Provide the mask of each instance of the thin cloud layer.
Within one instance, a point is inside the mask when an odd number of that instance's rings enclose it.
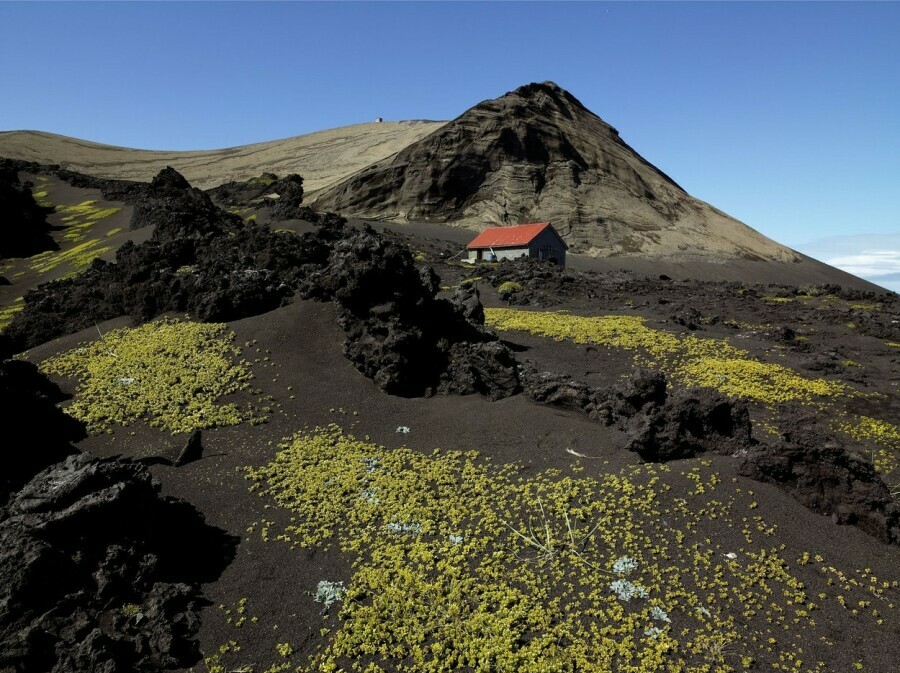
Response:
[[[895,292],[900,292],[900,234],[873,235],[865,234],[854,236],[844,236],[818,240],[797,249],[803,253]]]

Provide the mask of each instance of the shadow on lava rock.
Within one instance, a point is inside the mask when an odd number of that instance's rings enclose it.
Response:
[[[0,670],[30,671],[144,671],[181,668],[195,664],[200,657],[197,639],[201,608],[209,603],[201,595],[200,584],[216,580],[234,558],[238,539],[208,524],[190,503],[158,495],[160,487],[144,465],[118,459],[98,459],[82,452],[43,471],[17,492],[0,514]]]

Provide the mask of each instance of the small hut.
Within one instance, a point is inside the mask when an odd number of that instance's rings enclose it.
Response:
[[[500,227],[486,229],[467,245],[469,263],[480,261],[495,261],[503,259],[512,259],[525,256],[548,260],[564,267],[568,247],[550,222],[534,223]]]

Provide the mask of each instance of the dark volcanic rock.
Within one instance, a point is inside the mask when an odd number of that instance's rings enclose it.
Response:
[[[751,425],[747,406],[744,402],[724,397],[714,389],[702,388],[679,389],[673,392],[667,391],[667,380],[661,373],[636,369],[623,389],[611,389],[606,404],[607,412],[627,434],[626,448],[639,454],[644,461],[656,462],[688,457],[708,451],[727,455],[751,444]]]
[[[241,221],[240,217],[223,211],[215,205],[207,193],[191,187],[187,180],[171,167],[166,167],[152,181],[148,190],[135,202],[131,223],[132,230],[154,225],[161,238],[169,239],[184,238],[204,238],[220,235],[226,230],[238,226]]]
[[[631,376],[620,390],[613,390],[610,397],[615,411],[619,416],[630,417],[647,408],[656,408],[664,405],[667,398],[667,379],[661,372],[637,368],[633,371]]]
[[[0,166],[18,172],[25,172],[37,175],[54,176],[74,187],[85,189],[98,189],[105,200],[131,203],[137,198],[145,194],[149,186],[145,183],[113,179],[101,178],[63,169],[58,165],[46,165],[28,161],[8,159],[0,159]]]
[[[202,456],[203,449],[202,442],[202,432],[198,429],[193,432],[190,436],[175,462],[175,465],[179,467],[194,461],[199,460]]]
[[[627,449],[636,452],[646,461],[656,462],[688,457],[707,451],[723,454],[733,453],[736,449],[748,446],[751,441],[751,426],[747,406],[742,402],[722,397],[715,389],[681,389],[667,396],[662,404],[650,404],[625,422],[624,427],[628,437]]]
[[[464,395],[478,393],[489,397],[493,400],[504,398],[520,391],[515,358],[510,350],[498,341],[467,340],[451,344],[447,353],[447,363],[445,371],[441,372],[437,392],[444,394],[457,394]],[[438,346],[443,346],[439,341]]]
[[[488,282],[499,291],[506,283],[515,283],[517,288],[514,292],[504,294],[500,297],[511,304],[520,305],[546,306],[552,304],[557,298],[564,297],[580,296],[588,294],[591,283],[586,278],[584,274],[567,270],[552,262],[529,257],[521,257],[513,260],[502,260],[499,264],[483,269],[479,268],[477,273],[483,274]]]
[[[311,276],[303,291],[307,296],[334,300],[339,310],[339,322],[348,336],[344,351],[358,369],[388,393],[406,396],[417,396],[438,393],[470,394],[477,392],[498,399],[518,392],[519,387],[514,358],[509,350],[483,329],[477,319],[484,316],[476,294],[460,295],[453,301],[435,299],[440,283],[430,267],[417,269],[408,249],[366,227],[362,232],[345,231],[335,244],[326,267]]]
[[[833,373],[838,371],[842,368],[840,360],[836,352],[830,352],[828,353],[821,353],[813,355],[805,359],[800,362],[801,366],[812,371],[827,373]]]
[[[321,217],[317,232],[300,236],[273,232],[268,226],[245,221],[216,207],[205,192],[191,188],[177,172],[168,168],[157,176],[146,195],[134,207],[139,224],[155,226],[151,240],[139,245],[127,242],[117,252],[115,263],[96,261],[80,276],[44,285],[26,295],[24,310],[15,316],[5,333],[16,351],[113,317],[129,315],[136,321],[145,321],[168,311],[187,312],[204,321],[228,321],[274,309],[288,301],[298,289],[305,297],[336,301],[340,323],[347,335],[346,354],[362,372],[389,393],[413,396],[437,393],[482,393],[498,399],[519,390],[513,355],[482,327],[483,313],[477,295],[458,296],[455,302],[435,298],[440,282],[430,267],[418,269],[406,247],[367,228],[361,232],[346,227],[343,219],[328,213]]]
[[[520,371],[520,378],[522,382],[525,394],[539,403],[581,412],[596,420],[602,420],[607,424],[611,424],[613,420],[608,408],[603,406],[606,401],[606,396],[603,391],[594,388],[565,376],[548,372],[540,372],[528,367],[523,367]],[[606,413],[602,414],[598,411],[602,408]]]
[[[45,208],[35,202],[29,184],[19,183],[18,172],[12,162],[0,159],[0,259],[11,257],[27,257],[43,251],[59,249],[49,235],[50,227],[46,220],[47,215],[53,212],[53,208]]]
[[[205,192],[191,188],[173,169],[163,171],[134,207],[138,226],[155,225],[150,241],[137,245],[127,241],[117,252],[115,264],[97,260],[81,275],[40,286],[25,296],[25,309],[16,316],[6,330],[16,352],[114,317],[129,315],[136,321],[145,321],[168,311],[188,312],[202,320],[231,320],[272,310],[289,300],[310,265],[320,265],[328,258],[328,234],[296,236],[274,232],[267,226],[245,221],[216,207]]]
[[[702,315],[695,307],[687,305],[681,305],[671,316],[671,320],[675,323],[686,327],[690,330],[695,330],[699,329],[702,322]]]
[[[0,512],[0,670],[27,673],[86,671],[153,671],[191,666],[200,658],[195,638],[199,625],[200,596],[197,584],[214,580],[233,556],[236,541],[205,524],[201,516],[185,502],[159,497],[159,488],[143,465],[116,460],[99,460],[82,453],[39,473]]]
[[[19,488],[41,470],[75,452],[71,444],[85,437],[83,424],[63,412],[55,405],[65,398],[59,388],[42,375],[32,363],[14,360],[1,360],[7,356],[0,352],[0,427],[4,428],[3,451],[0,457],[0,503],[5,502],[10,493]]]
[[[605,390],[594,388],[567,377],[524,367],[520,377],[527,395],[541,403],[576,410],[608,425],[616,425],[626,433],[626,448],[639,454],[643,460],[656,462],[688,457],[707,451],[728,454],[751,444],[751,426],[747,406],[742,402],[722,397],[717,391],[710,389],[687,389],[668,393],[666,378],[660,373],[637,369],[624,385]]]
[[[830,516],[838,523],[855,525],[869,534],[887,543],[900,544],[900,503],[893,499],[889,491],[870,462],[849,452],[832,438],[815,429],[816,419],[796,414],[787,414],[783,424],[784,431],[780,439],[771,443],[757,445],[747,454],[739,468],[740,473],[756,480],[774,483],[790,493],[807,508]]]
[[[478,325],[484,325],[485,319],[484,309],[480,299],[480,293],[473,283],[457,287],[451,300],[467,320]]]
[[[271,218],[275,220],[298,219],[308,219],[309,212],[305,208],[301,210],[303,198],[303,178],[295,173],[280,178],[271,173],[265,173],[260,176],[244,182],[230,182],[206,191],[216,203],[231,207],[238,206],[249,207],[272,206]]]

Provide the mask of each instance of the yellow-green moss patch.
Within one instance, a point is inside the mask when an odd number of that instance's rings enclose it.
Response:
[[[94,221],[106,218],[119,212],[122,208],[115,207],[111,208],[108,208],[97,210],[91,213],[86,218]]]
[[[643,317],[618,315],[595,317],[586,317],[549,312],[528,311],[513,309],[485,309],[486,323],[499,330],[520,330],[556,339],[601,345],[635,352],[636,363],[658,367],[683,385],[712,387],[729,396],[743,398],[770,405],[794,400],[809,402],[816,398],[833,397],[847,392],[848,388],[840,382],[805,377],[784,366],[762,361],[722,340],[699,338],[693,335],[685,337],[648,327]]]
[[[823,670],[802,654],[810,642],[830,633],[828,625],[816,625],[814,604],[796,569],[766,539],[777,530],[759,516],[747,517],[752,493],[728,496],[716,493],[721,477],[700,465],[677,476],[668,466],[637,466],[616,474],[586,478],[577,464],[568,474],[555,469],[523,477],[519,465],[495,465],[472,452],[437,452],[428,455],[403,448],[391,450],[348,436],[335,426],[291,437],[271,463],[248,471],[253,490],[290,512],[290,521],[284,528],[265,520],[249,528],[270,539],[303,548],[336,546],[352,557],[351,577],[309,578],[310,592],[318,579],[347,584],[331,611],[339,618],[323,617],[322,646],[298,671],[560,671],[706,673],[744,670],[763,660],[773,669],[787,656],[793,671]],[[703,523],[713,525],[734,547],[721,548],[704,533]],[[822,600],[834,597],[834,590],[823,589]],[[863,583],[857,593],[871,599]],[[887,589],[871,584],[881,598]],[[677,489],[668,483],[683,478]]]
[[[12,305],[4,307],[0,307],[0,331],[6,328],[12,321],[16,313],[20,312],[24,307],[24,301],[22,297],[17,297]]]
[[[100,239],[90,239],[67,250],[61,251],[47,251],[29,258],[29,268],[33,271],[40,273],[46,273],[52,271],[61,266],[65,265],[69,267],[72,273],[76,273],[87,267],[95,259],[110,251],[113,247],[102,245]]]
[[[515,281],[507,281],[498,286],[498,293],[501,295],[510,295],[523,290],[522,284]]]
[[[858,442],[872,445],[870,456],[875,467],[885,478],[891,475],[900,467],[900,426],[878,419],[862,415],[851,417],[851,420],[837,423],[837,429]]]
[[[103,208],[98,206],[94,200],[88,200],[78,204],[70,205],[55,205],[56,212],[64,214],[60,221],[66,226],[66,230],[63,234],[63,238],[76,243],[85,239],[91,229],[97,222],[121,211],[121,207],[111,207]]]
[[[254,417],[252,410],[239,408],[236,404],[219,402],[222,397],[246,389],[252,376],[246,363],[236,359],[241,351],[232,345],[233,334],[228,333],[225,324],[205,324],[175,320],[159,320],[136,328],[113,330],[99,339],[44,361],[39,367],[44,373],[77,378],[79,382],[73,401],[65,411],[85,423],[93,434],[142,420],[173,433],[182,433],[204,428],[237,424]]]

